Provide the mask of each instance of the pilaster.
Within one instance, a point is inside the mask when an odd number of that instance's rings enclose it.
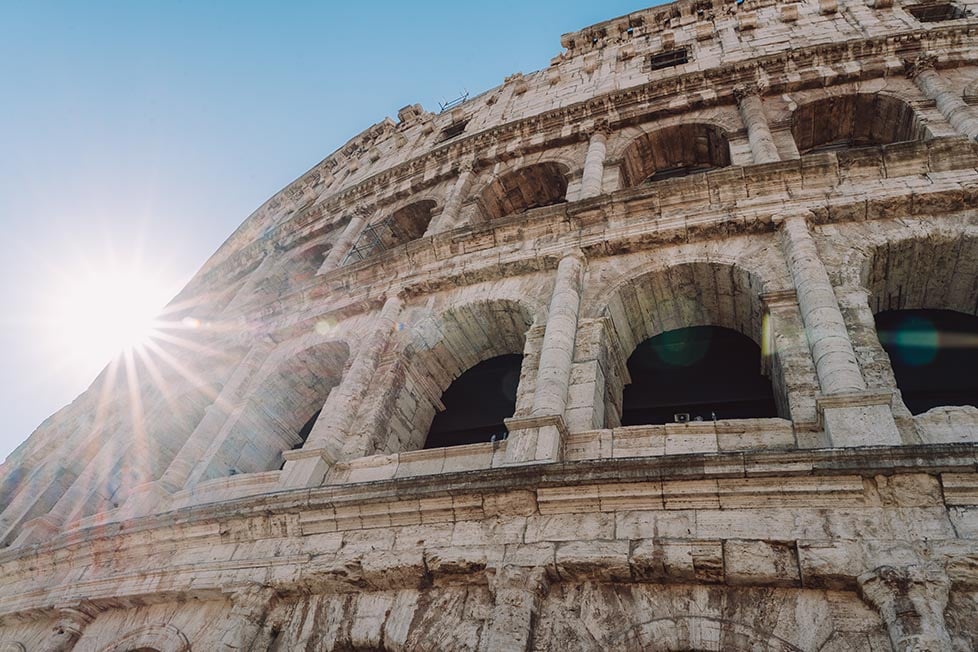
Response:
[[[368,213],[364,210],[357,210],[352,216],[337,241],[327,255],[317,274],[324,274],[341,266],[367,224]]]
[[[973,139],[978,138],[978,116],[972,107],[965,103],[961,96],[949,87],[946,81],[934,68],[938,57],[929,53],[924,53],[912,61],[907,62],[907,73],[924,95],[935,102],[938,109],[947,120],[959,133]]]
[[[221,640],[218,649],[227,652],[240,652],[253,649],[253,645],[261,632],[269,613],[279,598],[279,594],[273,587],[256,584],[232,590],[231,597],[232,606],[223,626]]]
[[[739,111],[748,133],[753,159],[756,164],[775,162],[782,160],[773,138],[767,117],[764,111],[760,88],[755,82],[736,86],[733,91],[738,104]]]
[[[529,649],[534,622],[539,611],[542,598],[546,595],[549,583],[545,570],[541,568],[503,567],[498,569],[490,579],[490,586],[494,599],[494,604],[490,616],[486,636],[481,649],[487,652],[516,652]]]
[[[841,447],[892,444],[902,443],[887,401],[868,391],[856,358],[837,299],[804,214],[800,213],[777,217],[781,227],[782,246],[795,286],[805,330],[823,397],[819,399],[819,415],[832,445]]]
[[[46,639],[41,644],[39,652],[65,652],[74,649],[75,645],[82,635],[87,625],[93,621],[99,610],[92,603],[84,601],[58,607],[58,621]]]
[[[897,652],[939,652],[953,649],[944,617],[944,611],[948,602],[950,582],[943,568],[934,564],[922,564],[901,567],[883,566],[859,576],[858,581],[863,597],[878,609],[886,625],[893,649]]]
[[[587,199],[602,194],[604,166],[607,150],[607,126],[601,125],[591,134],[585,159],[579,199]]]
[[[387,298],[374,325],[339,384],[330,394],[302,450],[286,452],[285,456],[286,462],[281,478],[281,485],[287,487],[314,486],[321,484],[330,466],[338,460],[355,458],[369,453],[364,450],[364,442],[355,440],[351,436],[357,415],[383,354],[389,343],[402,307],[402,300],[397,295]]]
[[[555,461],[559,459],[567,432],[564,423],[577,329],[585,259],[579,251],[563,257],[558,266],[539,363],[530,420],[522,419],[511,419],[506,422],[511,435],[507,447],[507,463],[527,463],[544,460]]]
[[[457,224],[460,217],[461,209],[463,203],[467,197],[474,178],[474,166],[473,161],[467,160],[460,163],[458,175],[446,198],[441,214],[432,220],[424,236],[432,235],[453,229]]]

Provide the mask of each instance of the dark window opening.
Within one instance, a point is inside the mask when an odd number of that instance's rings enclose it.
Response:
[[[950,310],[895,310],[882,312],[876,315],[876,326],[880,341],[889,356],[898,387],[909,410],[916,415],[941,406],[978,406],[978,317]]]
[[[441,132],[441,137],[439,142],[443,142],[461,135],[464,131],[469,121],[461,121],[452,124]]]
[[[707,163],[703,164],[696,164],[684,165],[657,170],[644,181],[650,183],[667,179],[683,177],[698,173],[702,173],[716,168],[716,166]]]
[[[446,409],[435,417],[426,439],[425,448],[429,449],[501,440],[506,438],[507,431],[503,420],[512,416],[516,405],[516,396],[523,356],[518,354],[511,354],[496,357],[479,363],[458,377],[441,397]]]
[[[630,357],[627,364],[632,383],[625,388],[623,399],[622,425],[650,425],[689,421],[708,421],[719,419],[765,418],[778,416],[771,383],[761,372],[761,350],[751,339],[731,329],[709,326],[700,326],[669,331],[649,339],[638,346]]]
[[[815,152],[835,151],[851,147],[877,146],[923,139],[926,135],[926,130],[917,118],[913,108],[898,98],[883,94],[854,94],[826,97],[798,107],[792,115],[791,131],[799,151],[802,155]]]
[[[688,53],[686,48],[680,48],[655,54],[650,57],[650,62],[651,70],[657,70],[684,64],[688,62]]]
[[[941,3],[939,4],[919,4],[906,7],[906,10],[914,16],[919,22],[938,22],[962,18],[966,16],[965,10],[951,3]]]
[[[323,409],[319,409],[307,420],[298,433],[300,440],[293,448],[294,450],[301,448],[305,443],[321,413]]]
[[[481,193],[481,201],[483,208],[490,219],[496,219],[525,212],[537,208],[554,205],[566,202],[567,182],[563,168],[555,162],[546,162],[518,169],[495,180]]]

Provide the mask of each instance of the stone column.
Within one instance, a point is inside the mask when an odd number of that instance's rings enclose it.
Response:
[[[580,200],[598,196],[602,193],[604,170],[604,165],[607,149],[607,128],[602,126],[596,129],[591,135],[584,164],[580,195]]]
[[[546,460],[555,461],[559,459],[566,432],[563,417],[566,408],[581,297],[581,286],[585,261],[581,252],[575,252],[564,257],[558,265],[539,363],[531,416],[527,419],[511,419],[506,422],[511,435],[507,445],[507,463],[523,463]]]
[[[426,232],[425,237],[453,229],[459,221],[461,208],[463,203],[467,197],[474,178],[474,164],[472,160],[460,162],[458,175],[445,200],[443,211],[436,218],[432,220]]]
[[[249,274],[239,290],[227,304],[222,312],[226,313],[232,312],[250,299],[254,297],[254,291],[257,286],[266,276],[268,272],[274,264],[275,256],[268,254],[263,259],[259,265]]]
[[[281,484],[286,487],[315,486],[321,484],[330,466],[337,461],[364,454],[356,442],[350,438],[357,415],[383,353],[388,345],[403,304],[398,296],[391,296],[386,301],[372,329],[365,338],[352,363],[339,384],[329,395],[320,415],[302,449],[284,452],[286,463],[281,478]]]
[[[854,349],[868,387],[872,390],[878,390],[892,393],[892,404],[893,414],[900,426],[903,420],[912,422],[912,414],[903,401],[897,385],[889,356],[881,344],[876,328],[874,312],[870,304],[871,293],[866,288],[847,286],[839,288],[837,293]],[[914,425],[908,422],[907,427],[912,430]]]
[[[793,278],[808,342],[814,362],[822,395],[819,399],[819,413],[832,445],[844,447],[889,444],[897,444],[901,442],[889,406],[890,394],[868,393],[833,288],[810,231],[805,214],[793,214],[775,218],[781,223],[782,247]]]
[[[734,95],[737,101],[740,114],[747,129],[754,163],[758,164],[776,162],[782,160],[774,141],[764,109],[759,87],[752,83],[738,86],[734,88]]]
[[[73,649],[89,623],[93,621],[99,610],[90,603],[86,602],[81,602],[59,608],[58,613],[58,621],[46,639],[41,644],[39,652],[66,652]]]
[[[497,570],[490,580],[490,586],[494,595],[494,604],[480,649],[486,652],[516,652],[528,649],[531,642],[532,626],[540,607],[541,599],[546,593],[549,585],[545,570],[540,568],[504,567]]]
[[[183,489],[190,479],[197,476],[207,468],[223,443],[221,432],[231,414],[240,407],[252,380],[276,344],[270,339],[263,337],[258,340],[245,356],[225,383],[218,397],[213,404],[207,407],[203,417],[156,484],[158,488],[155,503],[150,497],[145,497],[148,501],[141,508],[143,513],[155,506],[164,495]]]
[[[366,211],[358,210],[353,215],[337,241],[329,252],[319,270],[317,274],[324,274],[341,266],[353,247],[366,225],[368,215]]]
[[[939,110],[952,126],[960,133],[974,139],[978,138],[978,117],[972,107],[965,103],[961,96],[949,87],[941,75],[935,70],[936,56],[929,54],[924,54],[908,65],[908,75],[926,97],[934,101]]]
[[[815,369],[805,332],[796,294],[793,290],[763,293],[761,299],[765,309],[764,342],[762,348],[771,365],[770,376],[781,414],[792,421],[799,436],[818,430],[817,421],[816,397],[819,387]],[[821,443],[798,440],[800,446],[807,447]]]
[[[886,625],[893,649],[897,652],[935,652],[953,649],[943,614],[948,602],[950,582],[943,568],[936,565],[911,565],[904,567],[883,566],[860,576],[858,580],[863,597],[878,609]]]
[[[224,624],[220,643],[217,649],[225,652],[241,652],[253,649],[253,645],[261,633],[268,614],[279,597],[275,589],[262,585],[253,585],[233,591],[231,598],[232,606]]]

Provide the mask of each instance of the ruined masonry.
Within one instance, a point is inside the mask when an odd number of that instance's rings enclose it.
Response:
[[[728,651],[974,651],[978,645],[978,408],[952,402],[918,410],[879,324],[886,314],[952,311],[971,320],[978,306],[978,0],[908,4],[905,0],[680,0],[566,34],[550,66],[432,113],[415,104],[364,131],[266,202],[235,231],[166,310],[173,329],[128,365],[116,360],[79,399],[46,420],[0,469],[0,652],[201,652],[217,650]],[[667,335],[722,332],[749,353],[746,373],[769,392],[764,412],[673,407],[706,386],[639,372],[643,352]],[[517,388],[492,433],[459,424],[454,391],[473,373],[497,373]],[[648,410],[675,412],[655,423]]]

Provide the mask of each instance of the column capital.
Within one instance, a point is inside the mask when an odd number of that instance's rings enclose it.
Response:
[[[457,167],[458,169],[458,174],[460,175],[464,173],[471,173],[475,171],[476,167],[476,162],[474,158],[468,158],[459,162]]]
[[[733,95],[736,100],[740,101],[747,97],[754,96],[761,96],[766,88],[758,81],[750,81],[735,85],[732,90]]]
[[[915,59],[906,59],[904,62],[907,77],[911,79],[928,70],[935,70],[938,59],[936,54],[928,52],[920,53]]]
[[[910,652],[914,651],[950,649],[950,640],[943,614],[947,605],[951,583],[944,568],[936,563],[921,563],[902,566],[881,566],[858,577],[859,588],[864,598],[878,609],[887,627],[891,642],[895,650]]]
[[[255,619],[263,617],[279,598],[280,594],[277,589],[269,585],[255,583],[242,586],[224,588],[224,592],[229,594],[232,605],[232,613],[239,616]]]
[[[802,211],[796,211],[777,213],[771,216],[771,222],[777,226],[782,227],[789,222],[796,223],[803,220],[806,225],[815,218],[814,213],[810,210],[804,210]]]

